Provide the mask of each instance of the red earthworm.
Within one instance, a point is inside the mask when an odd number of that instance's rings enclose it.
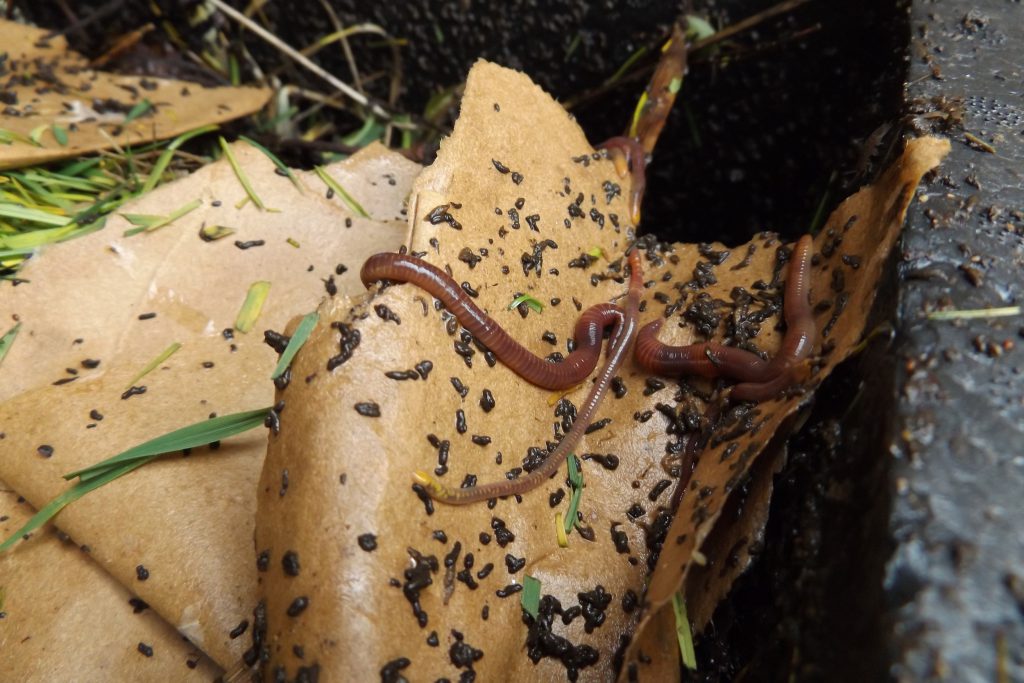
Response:
[[[631,270],[626,306],[613,333],[606,362],[581,407],[571,428],[542,464],[529,473],[512,480],[504,479],[490,483],[466,488],[450,488],[423,471],[414,472],[414,478],[438,501],[451,504],[465,504],[505,496],[523,494],[544,483],[557,471],[566,457],[573,453],[591,422],[612,379],[622,364],[629,350],[636,333],[639,303],[643,286],[639,253],[634,248],[628,256]]]
[[[646,151],[636,138],[623,136],[616,136],[603,142],[598,147],[607,150],[610,158],[615,165],[620,177],[625,177],[628,170],[632,179],[629,201],[630,216],[634,224],[638,224],[640,220],[640,209],[646,184]]]
[[[377,254],[364,264],[361,274],[364,284],[383,279],[414,283],[442,301],[467,329],[516,372],[532,383],[547,388],[566,388],[584,379],[595,366],[604,326],[615,324],[607,360],[569,432],[539,468],[515,480],[505,480],[469,488],[451,489],[421,470],[414,473],[415,480],[440,502],[462,504],[527,492],[550,478],[562,462],[578,445],[615,373],[621,365],[635,335],[642,283],[639,253],[634,249],[628,254],[631,271],[626,310],[612,304],[598,304],[587,310],[576,324],[576,337],[581,346],[563,364],[553,364],[536,357],[516,342],[468,298],[458,285],[440,269],[411,257],[395,254]],[[798,374],[815,343],[816,331],[809,299],[810,265],[813,241],[807,234],[794,247],[785,291],[784,310],[787,331],[778,354],[768,363],[752,352],[712,343],[673,347],[657,342],[656,335],[662,324],[661,320],[646,325],[635,350],[638,364],[659,374],[696,374],[708,377],[724,376],[742,381],[731,389],[731,397],[741,400],[766,400],[801,380]],[[559,367],[573,361],[569,371],[559,375]]]
[[[727,376],[737,380],[755,382],[769,378],[769,363],[750,351],[715,343],[698,343],[680,346],[667,345],[657,341],[657,334],[663,325],[665,319],[658,319],[644,326],[638,334],[635,355],[638,364],[653,373],[664,376],[695,375],[711,378]]]
[[[617,305],[606,303],[597,304],[587,309],[578,319],[574,331],[576,347],[561,363],[552,363],[532,353],[516,341],[495,321],[482,311],[444,271],[419,259],[407,255],[392,253],[381,253],[371,256],[362,267],[360,275],[364,285],[380,280],[406,282],[416,285],[441,301],[444,305],[474,337],[492,351],[505,365],[534,385],[553,390],[569,388],[584,381],[596,366],[605,327],[620,322],[623,313]]]
[[[810,276],[813,241],[811,235],[804,235],[797,242],[790,257],[791,261],[786,283],[784,299],[784,313],[787,329],[780,348],[769,364],[772,375],[771,379],[758,382],[746,382],[735,385],[730,395],[737,400],[766,400],[777,396],[786,388],[799,382],[801,369],[806,370],[805,360],[812,352],[816,339],[817,331],[810,302]]]
[[[751,352],[714,343],[703,343],[684,346],[668,346],[657,341],[656,336],[664,321],[658,320],[645,326],[638,335],[635,360],[644,368],[661,375],[698,375],[706,377],[730,377],[741,382],[733,387],[730,396],[739,400],[764,400],[775,396],[799,380],[798,372],[815,344],[816,330],[809,301],[810,269],[813,241],[808,234],[798,241],[793,250],[784,296],[784,316],[787,328],[781,347],[773,359],[767,362]]]

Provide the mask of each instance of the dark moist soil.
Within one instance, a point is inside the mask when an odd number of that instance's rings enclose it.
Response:
[[[833,0],[811,4],[759,27],[756,41],[745,36],[742,48],[725,69],[706,58],[692,66],[681,96],[687,105],[673,112],[649,170],[650,184],[644,211],[644,228],[666,239],[694,241],[716,238],[735,244],[764,228],[795,236],[809,229],[819,203],[834,204],[865,179],[858,164],[863,142],[882,122],[897,117],[903,65],[896,51],[906,45],[906,20],[891,0]],[[398,108],[419,113],[436,90],[460,83],[475,59],[483,57],[524,71],[561,101],[571,100],[599,85],[638,49],[645,46],[656,55],[669,26],[684,3],[659,0],[462,3],[416,0],[398,3],[339,0],[333,4],[343,22],[371,21],[410,42],[403,50],[403,89]],[[641,79],[574,108],[574,112],[594,143],[623,133],[645,81]],[[322,12],[311,9],[308,2],[278,1],[264,8],[282,38],[303,45],[332,30]],[[722,0],[700,4],[696,10],[717,16],[724,25],[775,5],[775,0]],[[359,52],[360,70],[389,70],[390,52],[367,49]],[[338,51],[320,54],[337,74],[349,71]],[[245,45],[259,57],[276,59],[262,44],[248,38]],[[375,94],[387,97],[383,79]]]
[[[680,98],[684,105],[672,113],[649,170],[650,183],[644,208],[644,229],[667,239],[693,241],[717,238],[735,245],[763,228],[794,236],[808,230],[821,203],[826,211],[865,179],[862,142],[882,123],[896,118],[903,66],[895,52],[907,43],[906,19],[894,0],[831,0],[812,2],[787,15],[763,23],[734,41],[727,67],[712,57],[695,58]],[[522,70],[563,102],[575,99],[599,86],[639,49],[647,47],[651,64],[673,20],[689,3],[678,0],[622,0],[615,2],[564,0],[493,2],[332,0],[331,4],[344,26],[371,21],[407,43],[402,48],[402,86],[394,108],[419,114],[436,92],[460,84],[477,57]],[[196,49],[211,22],[242,42],[267,73],[278,70],[284,80],[324,92],[326,85],[285,61],[267,44],[220,17],[189,27],[188,2],[160,2],[162,15]],[[279,38],[294,46],[308,45],[335,30],[318,2],[311,0],[276,0],[261,7],[261,15]],[[646,79],[639,79],[576,106],[574,112],[594,143],[623,133]],[[154,19],[146,3],[128,3],[68,36],[72,45],[92,56],[103,54],[118,37]],[[393,53],[373,34],[349,39],[370,93],[387,100]],[[694,3],[694,11],[724,26],[774,6],[777,0],[710,0]],[[40,25],[67,27],[68,17],[56,4],[19,1],[13,4]],[[316,57],[326,69],[347,79],[350,69],[340,49],[324,49]],[[78,18],[87,18],[108,0],[81,0],[73,5]],[[165,47],[165,37],[154,31],[144,41]],[[339,131],[356,121],[340,114]],[[242,0],[230,0],[238,8],[249,4]]]
[[[912,205],[900,265],[890,264],[875,311],[876,324],[899,317],[893,342],[882,335],[820,388],[806,425],[790,444],[789,461],[777,479],[764,553],[718,609],[708,631],[696,641],[700,671],[685,678],[698,681],[763,680],[1024,680],[1024,507],[1018,503],[1024,487],[1024,414],[1020,317],[952,323],[928,322],[922,312],[939,307],[975,308],[1015,304],[1021,301],[1024,217],[1023,7],[1011,0],[825,0],[811,3],[735,39],[729,61],[695,57],[650,168],[643,228],[669,240],[742,242],[762,228],[799,236],[893,157],[898,135],[940,129],[954,137],[954,153],[926,189],[930,202]],[[421,112],[433,93],[458,84],[478,56],[521,69],[564,102],[597,87],[642,45],[656,49],[683,3],[657,0],[466,3],[417,0],[401,3],[333,0],[342,24],[371,21],[406,41],[397,110]],[[580,104],[573,110],[593,142],[622,133],[644,81],[636,81]],[[277,0],[262,7],[276,34],[292,45],[307,45],[333,30],[317,2]],[[68,39],[88,54],[99,54],[117,36],[151,19],[142,3],[133,3]],[[693,10],[725,25],[775,5],[774,0],[707,0]],[[228,26],[268,70],[280,66],[284,80],[325,88],[285,63],[262,43]],[[391,52],[359,38],[352,40],[362,74],[390,73]],[[14,2],[40,25],[61,26],[68,20],[55,4]],[[349,68],[337,50],[319,54],[324,67],[345,77]],[[179,27],[187,25],[182,3],[164,2],[164,14]],[[964,141],[964,127],[996,148],[992,155]],[[74,6],[84,16],[106,0],[84,0]],[[382,100],[388,97],[386,77],[369,87]],[[202,26],[182,33],[199,37]]]

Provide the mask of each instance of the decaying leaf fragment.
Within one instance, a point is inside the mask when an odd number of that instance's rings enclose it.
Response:
[[[87,552],[50,526],[25,543],[21,552],[0,555],[0,610],[4,615],[0,638],[0,665],[5,679],[14,681],[47,680],[147,680],[210,681],[220,674],[220,668],[187,642],[130,590],[121,585],[92,560]],[[0,481],[0,534],[11,534],[27,520],[32,510]]]
[[[141,368],[174,341],[185,342],[190,336],[218,334],[233,326],[250,285],[261,279],[275,284],[267,303],[280,317],[302,313],[292,305],[298,296],[313,306],[331,285],[339,290],[359,288],[358,269],[364,254],[401,243],[407,231],[401,213],[410,181],[419,167],[375,144],[348,161],[330,167],[330,172],[365,202],[373,221],[353,215],[338,198],[327,198],[328,187],[313,173],[300,173],[301,191],[277,173],[269,159],[248,144],[233,144],[234,154],[255,189],[273,211],[260,211],[245,201],[246,193],[227,161],[215,163],[121,208],[102,231],[40,250],[19,274],[30,283],[14,287],[4,283],[0,314],[6,321],[17,315],[24,325],[0,368],[0,401],[45,383],[83,381],[129,351]],[[122,215],[169,215],[183,205],[199,203],[199,207],[158,230],[124,236],[132,226]],[[204,225],[230,226],[235,232],[227,238],[209,241],[201,233]]]
[[[817,385],[839,363],[853,353],[862,336],[874,299],[881,270],[899,233],[907,207],[922,176],[939,164],[950,148],[947,139],[923,138],[909,141],[901,158],[875,183],[844,201],[833,213],[815,239],[815,257],[810,298],[819,331],[817,370],[808,389]],[[687,599],[700,607],[692,616],[696,629],[702,629],[716,604],[749,561],[749,548],[758,539],[747,535],[742,543],[716,543],[713,554],[697,556],[727,502],[727,495],[749,476],[756,458],[782,423],[802,402],[800,395],[762,404],[735,426],[741,426],[741,435],[732,439],[712,440],[701,456],[665,541],[646,594],[644,614],[626,666],[645,669],[639,654],[645,644],[666,639],[658,626],[658,612],[670,612],[671,595],[684,586]],[[768,497],[763,494],[775,467],[758,467],[752,495],[761,497],[761,505],[754,504],[744,512],[755,517],[759,508],[765,515]],[[736,563],[736,571],[726,571],[721,567],[726,560]],[[749,524],[753,531],[763,526],[763,521]],[[708,592],[717,597],[708,601]]]
[[[227,161],[217,162],[123,207],[126,213],[163,214],[196,199],[201,207],[156,231],[125,237],[128,221],[113,215],[104,230],[43,250],[25,265],[23,285],[0,284],[0,318],[21,320],[21,332],[0,368],[0,478],[37,509],[68,486],[61,476],[156,436],[209,417],[273,405],[274,351],[263,342],[264,329],[283,331],[292,315],[312,310],[331,290],[358,287],[357,266],[372,251],[397,248],[408,232],[401,214],[417,165],[376,145],[326,170],[359,201],[372,218],[356,217],[313,173],[299,173],[300,188],[278,174],[267,156],[243,143],[233,149],[253,188],[275,211],[259,211],[252,202],[238,203],[247,195]],[[228,440],[218,449],[195,449],[185,457],[170,455],[101,488],[69,506],[55,519],[61,530],[90,551],[83,556],[106,571],[225,670],[235,665],[246,649],[257,575],[252,549],[255,487],[266,445],[266,432],[259,429]],[[19,573],[17,604],[31,602],[33,591],[46,591],[45,583],[29,582],[41,544],[18,544],[1,558],[5,572]],[[273,283],[253,330],[246,335],[232,328],[240,307],[255,280]],[[33,650],[0,648],[0,670],[10,670],[4,662],[47,670],[48,661],[21,662]],[[235,226],[233,238],[206,242],[199,233],[204,222]],[[182,346],[140,379],[138,373],[176,342]],[[4,627],[22,633],[24,612],[9,612]],[[178,668],[146,673],[150,680],[179,680]],[[85,618],[71,600],[59,617],[70,622]],[[110,678],[141,680],[131,671],[107,671]]]
[[[208,87],[183,81],[122,75],[93,70],[83,56],[69,49],[63,36],[45,39],[48,31],[0,18],[0,41],[7,58],[0,63],[0,78],[5,96],[0,114],[0,169],[14,168],[82,155],[88,152],[168,138],[203,125],[236,119],[259,110],[270,99],[271,91],[265,88],[239,87]]]
[[[628,632],[645,571],[644,529],[633,520],[646,518],[647,493],[660,477],[633,453],[621,451],[633,420],[625,417],[642,399],[643,384],[632,372],[623,379],[629,389],[610,423],[602,420],[580,451],[585,481],[578,528],[569,535],[569,548],[558,548],[554,513],[567,511],[569,497],[563,473],[518,503],[513,500],[455,508],[424,501],[411,487],[411,471],[426,468],[457,484],[470,473],[486,482],[539,457],[568,425],[587,385],[564,392],[566,399],[528,385],[462,335],[447,314],[436,310],[431,297],[410,286],[395,286],[371,296],[331,301],[320,309],[321,324],[293,362],[294,381],[279,396],[289,405],[269,449],[259,492],[257,551],[269,567],[260,579],[267,624],[268,674],[282,667],[290,679],[305,667],[319,667],[321,677],[366,679],[390,670],[414,678],[456,677],[471,668],[482,679],[609,676],[619,638]],[[562,108],[521,74],[482,62],[471,73],[453,137],[443,141],[437,162],[418,177],[410,204],[410,251],[452,272],[476,301],[532,350],[543,355],[563,353],[579,309],[622,295],[621,256],[631,238],[624,181],[590,145]],[[541,613],[528,648],[519,600],[525,573],[541,580]],[[544,304],[542,312],[508,305],[525,292]],[[276,483],[287,468],[290,484],[284,496]],[[645,503],[631,519],[625,512],[639,499]]]
[[[648,566],[663,543],[691,549],[706,536],[726,500],[784,417],[806,394],[755,404],[729,405],[722,383],[651,377],[630,360],[578,450],[586,484],[568,549],[559,547],[553,523],[570,498],[564,471],[525,496],[457,508],[434,502],[412,486],[411,471],[428,468],[449,484],[492,481],[533,466],[564,433],[591,382],[555,395],[527,384],[480,347],[427,294],[410,284],[373,289],[368,297],[335,298],[320,308],[320,325],[293,362],[294,381],[277,396],[289,406],[270,444],[259,490],[256,547],[262,565],[259,611],[267,626],[255,642],[268,658],[265,674],[292,678],[315,671],[328,678],[454,678],[470,670],[483,679],[608,679],[618,671],[640,612]],[[450,272],[468,295],[532,351],[542,356],[568,352],[568,338],[581,309],[623,296],[623,254],[633,237],[626,210],[627,184],[558,106],[523,75],[481,61],[471,71],[455,131],[413,187],[409,251]],[[676,344],[721,337],[773,354],[779,345],[778,317],[789,249],[773,235],[763,234],[744,246],[642,244],[646,286],[640,324],[667,316],[661,340]],[[896,227],[920,174],[941,155],[932,151],[907,174],[886,206],[822,234],[814,246],[813,293],[825,353],[806,389],[817,383],[846,350],[829,342],[856,337],[869,302],[858,300],[869,261],[884,254],[893,237],[854,238],[868,223]],[[693,530],[671,536],[672,483],[685,471],[693,437],[709,442],[680,507]],[[525,573],[541,580],[540,616],[524,617],[517,598]],[[679,675],[677,659],[662,655],[644,665],[643,676],[668,681]],[[542,311],[508,305],[523,293],[545,304]]]

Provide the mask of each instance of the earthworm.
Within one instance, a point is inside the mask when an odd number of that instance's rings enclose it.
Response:
[[[811,235],[803,235],[793,249],[784,295],[784,317],[787,328],[781,347],[770,362],[771,378],[758,382],[746,382],[735,385],[730,395],[737,400],[766,400],[779,395],[783,390],[799,381],[801,370],[807,371],[805,361],[813,350],[817,333],[810,301],[810,276],[813,241]]]
[[[606,303],[597,304],[587,309],[578,319],[574,332],[576,347],[561,363],[553,363],[532,353],[516,341],[495,321],[482,311],[444,271],[419,259],[407,255],[392,253],[382,253],[371,256],[362,267],[360,275],[365,287],[377,280],[387,280],[414,284],[441,301],[444,305],[475,338],[493,352],[505,365],[534,385],[551,390],[566,389],[584,381],[594,369],[598,361],[604,328],[617,323],[622,319],[622,311],[617,305]]]
[[[670,346],[657,341],[656,336],[662,325],[661,319],[644,326],[638,336],[635,355],[638,364],[650,371],[664,376],[697,375],[708,377],[730,377],[741,382],[732,388],[730,397],[740,400],[764,400],[778,395],[782,390],[799,381],[799,371],[814,345],[816,333],[809,296],[810,265],[813,242],[810,235],[805,235],[798,241],[793,250],[784,296],[784,317],[787,327],[781,348],[771,361],[765,361],[752,352],[715,343],[702,343],[683,346]]]
[[[464,488],[450,488],[423,471],[414,472],[414,479],[426,489],[433,498],[448,504],[465,504],[500,497],[523,494],[547,481],[575,449],[591,422],[612,379],[621,366],[629,350],[636,333],[639,303],[641,298],[642,280],[639,252],[634,248],[629,254],[630,280],[625,309],[621,310],[609,346],[609,352],[605,364],[581,407],[577,411],[572,427],[542,464],[529,473],[511,481],[506,479],[486,484]]]
[[[664,322],[662,318],[643,326],[638,334],[635,355],[638,364],[653,373],[665,376],[694,375],[710,378],[725,376],[742,381],[753,382],[763,381],[770,377],[769,368],[771,364],[752,352],[716,343],[699,343],[681,346],[671,346],[657,341],[657,334]]]
[[[510,369],[537,386],[550,389],[568,388],[584,380],[595,367],[605,326],[614,325],[608,357],[571,428],[541,466],[520,478],[453,490],[422,471],[414,472],[414,478],[436,500],[452,504],[463,504],[527,492],[549,479],[577,445],[590,423],[611,380],[623,362],[635,335],[642,287],[640,258],[636,248],[629,252],[630,280],[625,310],[611,303],[593,305],[578,319],[575,332],[578,347],[561,364],[553,364],[534,355],[509,336],[494,320],[487,316],[443,270],[407,255],[384,253],[371,256],[360,271],[364,286],[381,279],[415,284],[440,300],[468,331],[495,353]],[[726,377],[741,381],[732,388],[730,397],[740,400],[765,400],[777,396],[788,387],[799,382],[805,360],[814,347],[816,332],[809,297],[812,238],[806,234],[794,246],[784,296],[784,317],[787,327],[781,348],[770,362],[751,352],[714,343],[673,346],[658,343],[656,336],[664,321],[657,320],[644,327],[637,340],[636,359],[641,366],[659,375],[695,374],[706,377]]]

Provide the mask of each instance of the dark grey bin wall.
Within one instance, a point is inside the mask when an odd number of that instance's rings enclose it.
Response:
[[[897,545],[885,572],[893,674],[900,680],[1024,681],[1024,348],[1024,320],[1021,316],[953,322],[928,321],[926,312],[942,308],[972,309],[1021,305],[1024,292],[1024,4],[1006,0],[913,2],[911,61],[907,99],[912,109],[963,115],[963,128],[950,131],[952,150],[936,179],[924,186],[927,202],[912,205],[902,242],[897,358],[898,416],[889,438],[892,466],[889,483],[893,495],[889,529]],[[966,132],[992,145],[993,154],[967,141]],[[925,126],[943,119],[918,117]]]

